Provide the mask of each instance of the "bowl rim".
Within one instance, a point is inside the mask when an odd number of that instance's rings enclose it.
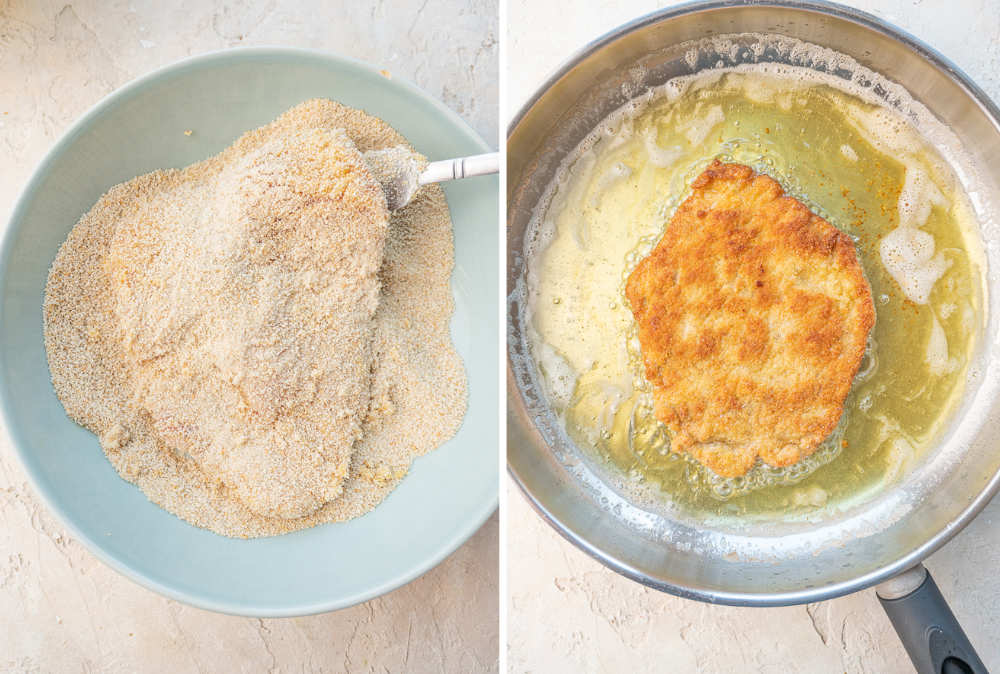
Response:
[[[0,358],[0,423],[14,453],[39,499],[76,540],[103,563],[137,584],[168,598],[193,606],[225,614],[250,617],[292,617],[318,614],[353,606],[381,596],[415,580],[437,566],[472,537],[498,508],[499,491],[470,511],[464,523],[437,552],[419,563],[376,586],[349,596],[320,601],[275,607],[253,606],[251,602],[215,601],[160,582],[106,552],[100,542],[78,528],[69,512],[62,508],[27,460],[20,433],[11,422],[14,417],[10,406],[6,364]],[[233,58],[278,57],[300,57],[349,65],[377,78],[386,78],[376,66],[356,58],[320,49],[279,46],[240,46],[204,52],[162,65],[119,86],[92,105],[64,131],[33,170],[18,195],[0,241],[0,296],[8,286],[6,274],[17,226],[40,183],[61,154],[101,114],[166,74],[199,64],[228,61]],[[409,95],[428,103],[449,122],[464,130],[483,153],[493,149],[465,120],[443,103],[408,80],[393,75],[390,81]],[[5,319],[4,305],[0,301],[0,323]]]
[[[687,587],[652,578],[623,559],[608,553],[580,535],[562,521],[530,491],[515,466],[508,461],[508,474],[532,509],[565,539],[607,568],[645,586],[680,597],[711,603],[738,606],[788,606],[832,599],[871,587],[917,565],[948,542],[980,513],[1000,491],[1000,472],[995,473],[970,503],[943,529],[924,543],[895,561],[849,580],[825,584],[800,590],[777,592],[741,592]],[[943,72],[965,90],[1000,132],[1000,107],[956,64],[924,41],[884,19],[855,8],[825,0],[692,0],[642,15],[598,36],[574,51],[540,84],[510,120],[507,128],[508,140],[534,106],[561,78],[594,52],[625,35],[650,25],[689,14],[740,7],[755,10],[774,8],[801,10],[852,22],[893,39]],[[507,360],[507,380],[508,424],[512,405],[524,407],[511,396],[521,391],[513,373],[508,349]]]

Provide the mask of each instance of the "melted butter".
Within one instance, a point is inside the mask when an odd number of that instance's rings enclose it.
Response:
[[[598,140],[581,151],[537,224],[540,247],[529,254],[530,329],[534,356],[553,403],[574,440],[594,457],[635,481],[652,485],[676,506],[707,514],[753,516],[847,504],[898,478],[930,445],[959,397],[981,309],[981,255],[970,208],[943,160],[902,120],[831,87],[745,72],[711,75],[638,108],[611,117],[597,130]],[[787,191],[853,237],[875,300],[877,317],[868,350],[836,431],[814,454],[788,469],[774,469],[760,463],[743,478],[721,479],[686,456],[670,452],[669,431],[653,417],[650,388],[644,377],[634,321],[624,296],[625,278],[655,244],[691,182],[714,158],[745,163],[778,179]]]

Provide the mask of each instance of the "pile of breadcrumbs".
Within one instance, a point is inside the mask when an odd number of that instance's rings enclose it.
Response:
[[[404,477],[413,458],[436,448],[455,433],[465,413],[466,387],[463,365],[450,340],[449,323],[454,307],[449,282],[454,259],[451,220],[443,192],[436,186],[423,187],[408,206],[393,213],[359,153],[407,143],[384,121],[330,101],[313,99],[290,110],[271,124],[245,134],[221,154],[181,170],[158,171],[113,187],[72,230],[50,269],[44,305],[45,341],[54,388],[69,415],[98,436],[109,459],[123,477],[139,486],[153,502],[194,524],[227,536],[248,537],[277,534],[360,515],[375,507]]]

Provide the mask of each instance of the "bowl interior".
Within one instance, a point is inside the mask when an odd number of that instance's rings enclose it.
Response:
[[[452,279],[456,305],[451,334],[466,367],[469,384],[469,410],[456,437],[435,451],[415,461],[410,474],[382,504],[364,517],[270,538],[237,541],[191,526],[149,502],[139,489],[120,478],[105,457],[95,437],[68,419],[51,386],[43,343],[41,308],[47,271],[61,243],[81,215],[112,185],[158,168],[181,167],[219,152],[245,131],[267,123],[293,105],[313,97],[330,98],[385,119],[432,160],[486,151],[488,146],[452,112],[410,84],[387,79],[368,66],[326,54],[284,49],[252,49],[216,53],[181,62],[130,84],[104,100],[79,121],[51,151],[28,184],[9,225],[0,262],[0,396],[12,441],[40,494],[73,533],[110,565],[153,590],[198,606],[233,613],[268,616],[307,614],[351,605],[390,590],[426,571],[466,540],[496,507],[498,470],[493,440],[497,435],[496,311],[498,182],[495,177],[452,182],[445,186],[455,230],[456,264]]]
[[[859,589],[919,561],[979,511],[1000,483],[1000,455],[994,450],[1000,434],[1000,409],[997,405],[1000,351],[992,336],[998,334],[998,272],[1000,268],[995,207],[1000,201],[1000,135],[995,107],[948,63],[921,44],[870,17],[826,3],[754,3],[751,7],[712,2],[685,6],[647,16],[596,41],[567,63],[526,106],[510,127],[508,142],[508,293],[509,297],[508,455],[511,472],[537,508],[563,534],[615,570],[664,590],[709,601],[739,604],[782,604],[811,601]],[[969,192],[974,191],[988,259],[989,300],[974,371],[963,402],[940,445],[901,485],[843,516],[816,523],[770,522],[760,526],[735,529],[672,518],[613,489],[566,434],[538,386],[521,319],[525,231],[562,161],[602,119],[631,99],[673,77],[705,69],[764,61],[808,67],[842,77],[850,76],[829,60],[792,49],[768,48],[760,52],[748,47],[772,43],[747,38],[748,44],[711,46],[691,52],[691,42],[709,37],[745,33],[784,35],[840,52],[901,85],[952,131],[962,157],[955,169]],[[871,91],[890,99],[891,87]]]

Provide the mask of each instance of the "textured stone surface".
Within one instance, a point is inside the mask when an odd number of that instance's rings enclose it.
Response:
[[[498,525],[495,514],[467,544],[422,578],[382,598],[335,613],[295,619],[257,620],[214,614],[161,598],[110,570],[66,534],[34,496],[4,434],[0,438],[0,672],[210,672],[419,671],[484,672],[497,670]],[[497,141],[497,24],[495,0],[388,1],[359,3],[291,0],[146,2],[0,0],[0,179],[0,221],[5,227],[13,202],[37,162],[72,121],[114,88],[155,68],[196,53],[240,45],[286,45],[331,50],[370,62],[412,81],[453,108],[492,144]]]
[[[673,597],[642,587],[602,567],[559,536],[532,511],[515,486],[509,486],[509,635],[508,666],[511,672],[575,671],[580,672],[850,672],[888,674],[912,672],[912,666],[871,590],[809,606],[763,609],[714,606]],[[508,84],[507,113],[511,116],[550,72],[589,40],[641,14],[673,3],[623,0],[592,4],[587,11],[573,11],[567,2],[538,3],[532,0],[509,0]],[[1000,671],[1000,583],[995,572],[1000,565],[1000,500],[995,500],[978,519],[926,563],[989,668]],[[1000,100],[1000,79],[996,66],[1000,51],[1000,12],[991,0],[936,2],[929,0],[868,1],[850,3],[891,21],[936,47],[968,73],[996,100]]]

